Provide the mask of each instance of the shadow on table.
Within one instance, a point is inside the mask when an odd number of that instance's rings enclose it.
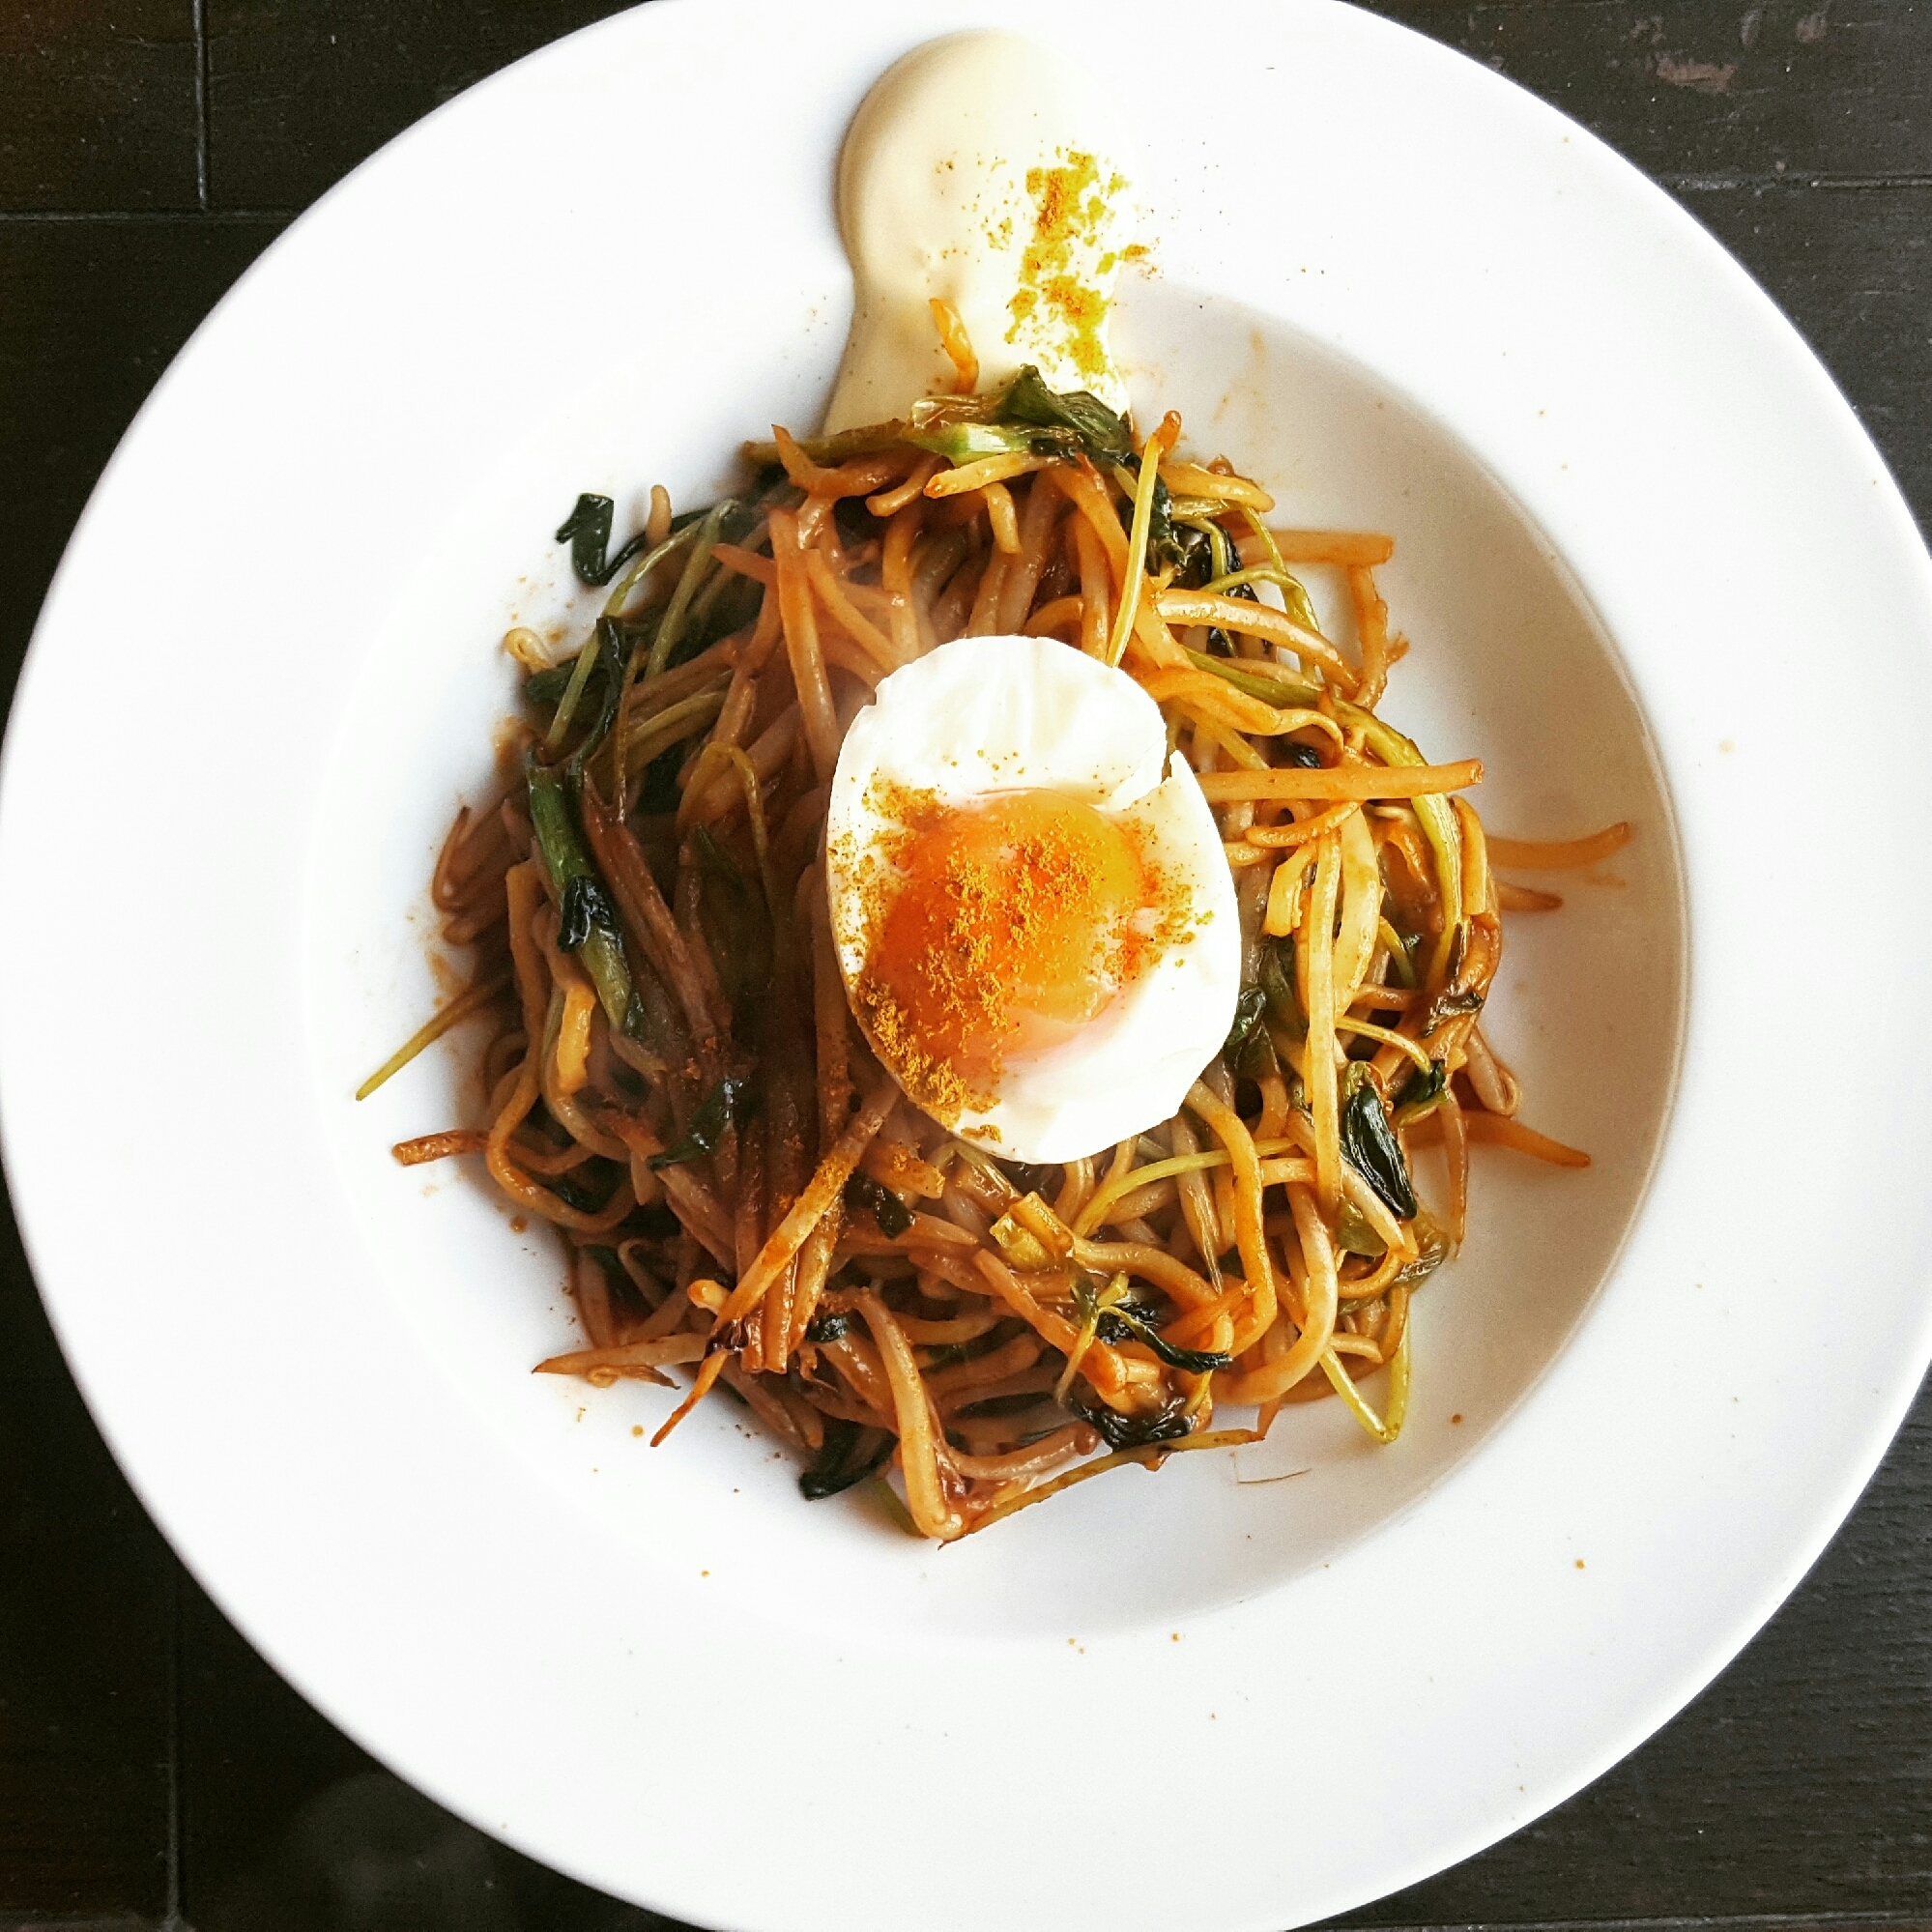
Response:
[[[678,1921],[601,1896],[541,1868],[462,1823],[384,1772],[363,1770],[331,1784],[304,1802],[265,1855],[193,1908],[193,1932],[687,1932]]]

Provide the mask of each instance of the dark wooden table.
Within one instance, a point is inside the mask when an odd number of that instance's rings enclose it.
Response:
[[[51,1924],[225,1932],[612,1932],[671,1922],[584,1889],[459,1825],[384,1773],[277,1680],[180,1569],[111,1464],[62,1366],[9,1221],[0,1227],[0,1932]],[[44,588],[90,486],[144,394],[212,303],[304,205],[397,130],[487,72],[614,8],[579,0],[11,0],[0,12],[0,680],[9,693]],[[1932,1925],[1932,1399],[1924,1396],[1858,1511],[1802,1589],[1730,1670],[1666,1730],[1571,1803],[1482,1857],[1349,1917],[1359,1926]],[[1814,343],[1887,455],[1924,529],[1932,506],[1932,0],[1489,0],[1471,6],[1405,0],[1383,9],[1512,76],[1583,121],[1645,168],[1743,259]],[[5,911],[10,943],[58,943],[15,905]]]

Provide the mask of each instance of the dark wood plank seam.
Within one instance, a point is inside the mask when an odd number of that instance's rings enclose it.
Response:
[[[155,227],[171,225],[187,227],[270,221],[289,222],[303,211],[288,208],[210,209],[204,212],[191,210],[111,211],[0,211],[0,224],[18,225],[131,225]]]
[[[186,1924],[169,1927],[130,1913],[111,1913],[106,1915],[58,1916],[37,1914],[27,1918],[12,1918],[0,1922],[0,1932],[192,1932]]]
[[[1652,178],[1672,192],[1692,192],[1781,189],[1799,189],[1828,192],[1864,192],[1932,188],[1932,174],[1912,174],[1869,177],[1835,177],[1784,174],[1716,173],[1687,175],[1657,175]]]
[[[1920,191],[1932,187],[1932,174],[1885,174],[1834,176],[1828,174],[1655,174],[1654,182],[1674,195],[1729,195],[1780,189],[1784,193],[1819,193],[1823,195],[1862,195]],[[198,209],[0,209],[0,224],[22,226],[36,222],[72,226],[94,222],[128,222],[144,226],[195,226],[209,222],[292,222],[303,209],[214,209],[205,203]]]
[[[210,208],[210,158],[209,54],[206,16],[206,0],[192,0],[192,37],[195,67],[194,89],[196,123],[196,164],[198,208],[205,214]]]
[[[182,1651],[183,1647],[182,1569],[170,1550],[167,1563],[165,1596],[166,1802],[166,1840],[165,1913],[160,1932],[191,1932],[181,1916],[184,1897],[182,1791]]]
[[[1534,15],[1547,13],[1550,0],[1470,0],[1465,12],[1473,18],[1488,14],[1514,14]],[[1629,14],[1633,0],[1563,0],[1565,12],[1574,14]],[[1377,8],[1370,6],[1366,11],[1377,12]]]
[[[1331,1932],[1928,1932],[1932,1923],[1923,1914],[1878,1912],[1760,1914],[1607,1919],[1493,1920],[1383,1926],[1345,1918],[1333,1921]]]

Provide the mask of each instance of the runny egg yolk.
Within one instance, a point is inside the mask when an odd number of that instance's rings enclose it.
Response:
[[[877,925],[868,964],[877,1018],[886,1019],[907,1062],[950,1074],[977,1093],[994,1088],[1004,1057],[1049,1051],[1097,1017],[1131,976],[1145,945],[1156,883],[1130,833],[1084,802],[1037,789],[994,795],[967,807],[935,809],[912,823],[895,855],[901,877]]]

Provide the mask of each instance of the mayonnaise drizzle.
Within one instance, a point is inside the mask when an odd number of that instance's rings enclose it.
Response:
[[[904,56],[876,83],[854,117],[840,155],[838,215],[855,283],[852,326],[826,422],[827,432],[899,417],[919,397],[952,392],[957,373],[940,347],[930,304],[937,297],[958,310],[978,359],[980,390],[997,388],[1031,361],[1053,390],[1085,389],[1124,412],[1128,394],[1108,344],[1108,311],[1115,276],[1131,237],[1125,184],[1110,158],[1121,152],[1104,103],[1058,56],[1014,34],[981,30],[934,41]]]

